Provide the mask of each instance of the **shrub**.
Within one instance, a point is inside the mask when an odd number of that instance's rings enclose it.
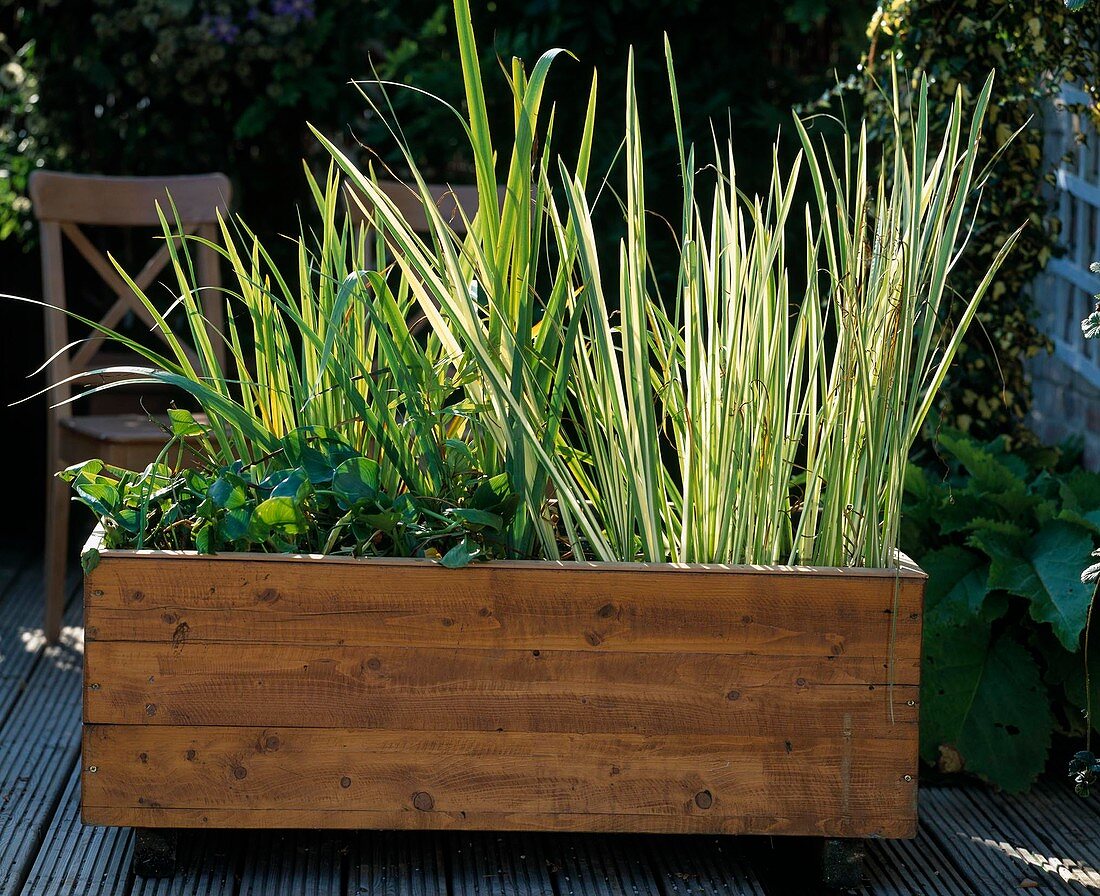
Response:
[[[1081,641],[1094,588],[1080,580],[1100,533],[1100,475],[1079,468],[1080,452],[1072,449],[1020,448],[1009,452],[1004,436],[985,443],[948,429],[938,435],[938,456],[909,471],[902,541],[929,575],[926,602],[921,718],[921,758],[947,772],[970,771],[1010,790],[1024,790],[1044,768],[1055,732],[1081,738],[1086,723]]]

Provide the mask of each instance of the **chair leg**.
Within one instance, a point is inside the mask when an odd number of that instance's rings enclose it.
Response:
[[[68,539],[70,500],[69,485],[51,473],[47,488],[45,563],[45,607],[44,630],[47,643],[56,643],[59,639],[65,599],[65,587],[68,559]]]

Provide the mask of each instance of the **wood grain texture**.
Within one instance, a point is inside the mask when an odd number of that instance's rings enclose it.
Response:
[[[844,665],[806,658],[709,654],[414,648],[370,648],[206,643],[184,644],[177,650],[164,645],[127,642],[93,642],[87,649],[85,719],[94,723],[165,725],[226,725],[390,728],[416,730],[477,730],[713,734],[747,731],[785,737],[804,732],[838,736],[846,714],[851,730],[886,738],[913,738],[919,696],[914,662],[904,665],[906,683],[887,688],[884,668],[871,678],[850,673]]]
[[[158,202],[170,218],[172,205],[183,224],[206,222],[216,223],[215,209],[227,210],[231,197],[230,179],[219,173],[162,177],[111,177],[38,170],[30,174],[29,191],[36,218],[43,221],[70,221],[78,224],[137,227],[142,226],[159,227]]]
[[[730,832],[753,828],[760,832],[798,834],[829,832],[850,836],[911,835],[912,814],[897,811],[916,800],[914,757],[904,741],[850,739],[847,750],[837,752],[834,738],[785,740],[755,736],[665,736],[549,734],[282,728],[192,728],[85,725],[83,815],[85,822],[143,825],[163,810],[195,810],[197,818],[222,809],[234,827],[250,826],[258,811],[287,817],[302,827],[339,827],[357,813],[374,813],[382,827],[480,827],[492,816],[507,820],[505,827],[526,828],[523,818],[562,819],[561,828]],[[181,824],[178,812],[161,823]]]
[[[912,571],[610,564],[494,563],[453,571],[425,561],[106,552],[86,580],[84,818],[93,822],[150,826],[462,828],[911,836],[915,827],[922,573]]]
[[[919,659],[923,575],[833,575],[826,571],[765,571],[755,568],[674,568],[669,566],[509,563],[479,564],[456,572],[426,561],[331,561],[203,558],[107,554],[86,581],[86,639],[162,642],[223,641],[242,643],[642,651],[794,655],[810,657],[849,656],[874,658],[881,664]]]

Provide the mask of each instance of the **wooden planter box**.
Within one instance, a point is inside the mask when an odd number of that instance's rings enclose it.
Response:
[[[498,562],[452,571],[428,561],[104,551],[87,578],[82,810],[85,823],[149,828],[436,828],[785,834],[836,837],[909,837],[916,827],[919,665],[924,574],[910,564],[891,570],[522,562]]]

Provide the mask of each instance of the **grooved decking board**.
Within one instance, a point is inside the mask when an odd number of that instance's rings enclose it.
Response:
[[[0,728],[0,896],[17,893],[32,865],[78,755],[80,739],[81,665],[83,645],[78,623],[80,603],[73,601],[65,616],[62,643],[51,647],[28,645],[40,654],[30,674],[25,687]]]
[[[360,832],[350,860],[348,893],[352,896],[449,896],[448,881],[441,840],[445,836],[434,832],[377,832]]]
[[[348,729],[133,726],[84,725],[84,764],[97,770],[84,776],[84,819],[91,822],[135,825],[261,827],[262,816],[273,827],[456,827],[474,829],[618,830],[741,833],[749,826],[754,832],[852,834],[860,830],[906,835],[910,821],[894,808],[915,797],[915,783],[903,779],[914,770],[906,741],[852,741],[838,752],[835,739],[770,741],[752,737],[538,734],[511,732],[422,732]]]
[[[245,845],[246,860],[242,874],[239,896],[340,896],[343,892],[343,865],[347,850],[347,839],[312,831],[264,831],[252,833]]]
[[[43,599],[42,572],[38,563],[31,563],[19,574],[16,566],[0,566],[0,579],[3,589],[0,593],[0,738],[4,720],[22,693],[28,676],[38,657],[39,650],[44,644],[42,629]]]
[[[868,682],[838,665],[796,657],[539,650],[510,650],[226,644],[188,644],[175,651],[161,644],[93,641],[87,648],[85,722],[138,725],[221,725],[553,732],[667,734],[718,734],[742,730],[783,740],[822,734],[838,737],[846,726],[856,739],[873,730],[873,737],[915,740],[919,693],[916,685],[885,686],[885,671]]]
[[[238,832],[229,831],[211,832],[198,832],[186,831],[179,834],[176,874],[170,878],[158,879],[135,878],[130,896],[237,896],[237,885],[244,856],[246,836]]]
[[[638,849],[639,837],[629,835],[611,835],[600,838],[570,835],[543,839],[541,843],[558,896],[661,896],[659,885],[647,862]]]
[[[85,585],[87,640],[166,642],[178,645],[198,641],[418,647],[726,653],[734,643],[739,653],[812,657],[870,657],[882,664],[919,659],[923,574],[868,570],[797,570],[782,572],[753,567],[699,569],[623,564],[579,564],[505,563],[473,565],[457,572],[423,561],[305,560],[267,555],[203,558],[106,552]]]
[[[446,841],[445,853],[451,876],[453,896],[556,896],[550,878],[547,862],[542,853],[542,838],[530,834],[514,833],[481,833],[475,834],[450,835]]]
[[[650,838],[645,842],[645,851],[651,858],[653,868],[661,887],[662,896],[766,896],[767,892],[758,871],[742,851],[742,844],[728,838],[694,837]]]
[[[964,789],[945,788],[928,791],[925,820],[929,828],[953,856],[979,893],[1013,892],[1018,890],[1039,896],[1094,892],[1100,881],[1091,868],[1081,868],[1077,859],[1084,844],[1075,844],[1056,829],[1056,813],[1031,808],[1029,820],[1017,816],[1003,798],[992,792]]]
[[[865,869],[867,882],[859,892],[864,896],[981,896],[984,892],[974,888],[958,869],[922,822],[915,840],[881,840],[868,842]]]
[[[1091,812],[1072,811],[1074,801],[1080,800],[1068,784],[1061,786],[1046,783],[1037,785],[1026,795],[993,793],[988,797],[992,812],[999,818],[1009,819],[1034,842],[1048,844],[1047,854],[1042,861],[1043,868],[1053,875],[1095,889],[1100,889],[1100,822]]]
[[[132,833],[129,829],[82,826],[79,817],[79,769],[74,767],[56,813],[46,834],[34,865],[21,892],[21,896],[118,896],[128,891]]]

